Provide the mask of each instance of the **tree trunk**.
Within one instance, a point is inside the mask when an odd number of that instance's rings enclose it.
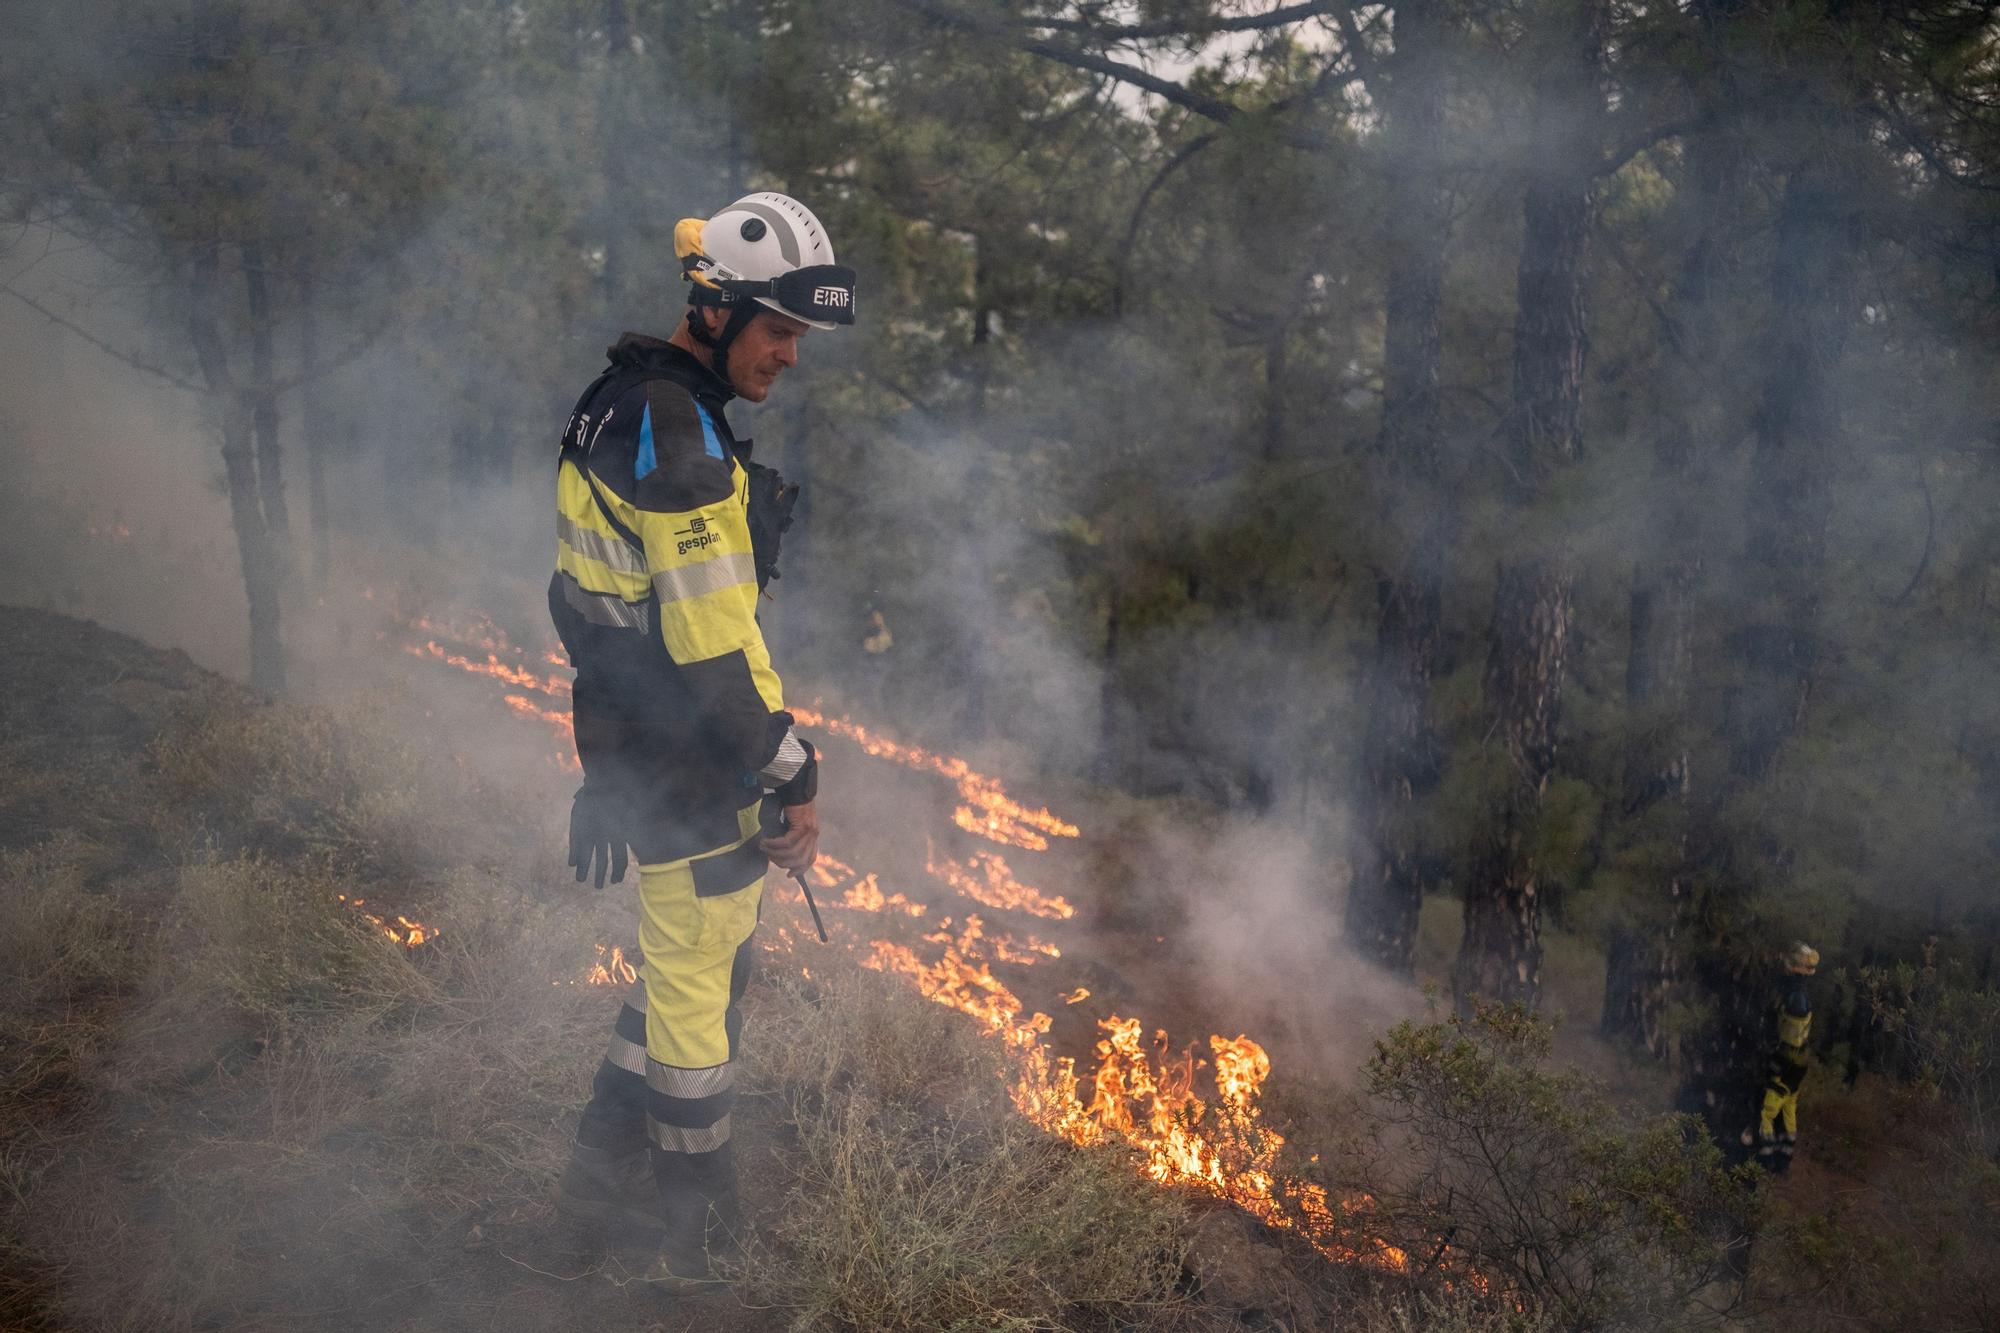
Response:
[[[284,693],[286,682],[281,633],[281,580],[273,547],[259,504],[256,468],[253,457],[254,403],[246,396],[236,396],[226,400],[222,430],[222,447],[232,519],[242,564],[248,607],[251,686],[273,695]]]
[[[1380,965],[1407,976],[1414,973],[1416,935],[1424,886],[1422,842],[1418,832],[1417,810],[1442,776],[1443,751],[1430,714],[1430,690],[1442,652],[1441,596],[1446,538],[1440,511],[1419,532],[1408,564],[1377,579],[1378,630],[1368,685],[1369,712],[1362,753],[1368,805],[1366,826],[1348,902],[1346,932],[1353,946]]]
[[[965,375],[969,388],[967,416],[975,424],[983,422],[987,416],[994,357],[998,351],[992,340],[996,313],[992,301],[992,270],[988,237],[982,233],[973,235],[974,264],[972,300],[973,310],[971,341]]]
[[[1291,320],[1281,315],[1273,321],[1273,326],[1265,339],[1264,364],[1266,387],[1266,410],[1260,458],[1268,465],[1282,458],[1284,437],[1287,427],[1283,395],[1288,370]]]
[[[209,390],[222,408],[222,452],[233,528],[236,536],[248,604],[250,684],[266,693],[279,694],[285,689],[285,666],[282,647],[280,581],[260,499],[253,439],[255,407],[251,396],[238,388],[230,371],[214,311],[219,265],[212,248],[193,262],[190,272],[189,336]]]
[[[1438,466],[1442,296],[1448,217],[1441,163],[1446,88],[1439,0],[1403,0],[1395,9],[1395,55],[1384,91],[1389,260],[1385,299],[1383,410],[1376,446],[1380,455],[1402,461],[1414,475],[1434,477]]]
[[[1487,711],[1506,747],[1507,777],[1471,858],[1464,910],[1465,929],[1453,974],[1453,998],[1462,1012],[1475,1000],[1538,1004],[1542,955],[1540,883],[1529,845],[1555,758],[1556,734],[1571,620],[1571,578],[1566,566],[1552,560],[1503,563],[1496,583],[1489,655],[1482,689]]]
[[[1652,882],[1621,916],[1608,943],[1601,1032],[1640,1045],[1662,1061],[1671,1054],[1662,1021],[1682,969],[1692,867],[1689,855],[1690,685],[1693,672],[1695,599],[1702,572],[1698,509],[1708,463],[1728,444],[1737,404],[1717,394],[1723,366],[1718,299],[1731,288],[1735,264],[1735,213],[1745,165],[1731,122],[1688,140],[1682,221],[1690,237],[1674,292],[1664,421],[1655,442],[1652,492],[1662,499],[1634,567],[1630,599],[1630,645],[1625,686],[1626,729],[1622,795],[1612,839],[1618,857]],[[1740,9],[1741,0],[1706,0],[1696,10],[1711,44]],[[1695,90],[1725,109],[1738,100],[1726,72],[1718,85]],[[1727,72],[1728,62],[1717,58],[1706,65]]]
[[[1669,1054],[1662,1023],[1678,971],[1688,887],[1687,808],[1689,750],[1686,713],[1692,658],[1693,595],[1700,568],[1699,558],[1687,553],[1636,564],[1629,601],[1631,640],[1626,679],[1626,749],[1616,839],[1627,856],[1639,838],[1660,849],[1657,858],[1632,858],[1658,876],[1658,893],[1644,895],[1615,925],[1607,947],[1605,990],[1599,1030],[1608,1037],[1624,1037],[1663,1059]],[[1676,477],[1668,485],[1686,484]]]
[[[1123,605],[1119,587],[1114,580],[1108,592],[1106,626],[1100,687],[1100,728],[1096,767],[1100,781],[1121,785],[1125,790],[1132,790],[1130,769],[1122,753],[1125,728],[1121,725],[1123,714],[1119,688],[1119,677]]]
[[[311,530],[311,575],[314,586],[324,589],[328,581],[330,566],[330,522],[326,484],[327,420],[321,375],[316,284],[309,274],[301,280],[300,331],[301,390],[300,413],[307,468],[309,518]]]
[[[1823,150],[1809,152],[1787,180],[1779,215],[1772,287],[1771,333],[1746,512],[1746,623],[1734,638],[1742,679],[1729,704],[1733,772],[1742,778],[1761,778],[1803,717],[1818,659],[1817,624],[1835,445],[1841,426],[1836,377],[1851,323],[1856,254],[1856,203]]]
[[[257,482],[266,528],[281,559],[289,536],[289,513],[284,491],[279,416],[276,391],[274,324],[263,246],[247,242],[242,248],[246,302],[251,343],[252,376],[248,391],[255,439]]]
[[[1533,510],[1548,477],[1578,459],[1586,341],[1583,260],[1591,222],[1606,15],[1602,0],[1577,0],[1559,10],[1550,30],[1551,56],[1536,88],[1533,159],[1525,196],[1525,228],[1518,276],[1512,408],[1502,442],[1508,469],[1506,488],[1520,548],[1503,559],[1497,578],[1483,691],[1491,733],[1504,745],[1508,763],[1503,788],[1473,850],[1464,906],[1465,929],[1453,975],[1454,1000],[1462,1012],[1477,998],[1534,1005],[1539,1001],[1542,899],[1531,843],[1554,762],[1572,607],[1570,560],[1562,536],[1541,531],[1553,521]]]
[[[1440,17],[1435,0],[1408,0],[1397,7],[1392,77],[1383,90],[1391,254],[1385,301],[1383,411],[1375,447],[1379,494],[1405,493],[1406,520],[1390,526],[1413,539],[1389,553],[1377,582],[1377,636],[1366,688],[1370,711],[1360,759],[1366,805],[1347,906],[1346,937],[1365,957],[1406,976],[1414,972],[1416,934],[1424,884],[1416,812],[1441,775],[1442,749],[1431,718],[1430,693],[1442,653],[1442,587],[1449,528],[1441,482],[1439,391],[1441,347],[1440,314],[1447,232],[1446,199],[1439,167],[1446,88],[1438,46]]]

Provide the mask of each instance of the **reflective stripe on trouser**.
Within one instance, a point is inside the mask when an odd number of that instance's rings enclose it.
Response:
[[[750,940],[760,908],[764,864],[743,842],[691,860],[640,867],[641,947],[645,962],[618,1015],[577,1133],[579,1143],[620,1153],[636,1151],[647,1143],[667,1153],[714,1154],[728,1143],[734,1095],[733,1057],[742,1026],[738,1004],[748,981],[751,959]],[[756,838],[755,806],[742,819]],[[747,882],[730,889],[719,881],[732,875]]]

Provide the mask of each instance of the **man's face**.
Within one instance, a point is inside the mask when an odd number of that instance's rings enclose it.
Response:
[[[726,374],[739,396],[750,402],[763,402],[772,384],[783,371],[797,363],[799,340],[811,330],[805,323],[766,308],[760,308],[758,314],[729,346]]]

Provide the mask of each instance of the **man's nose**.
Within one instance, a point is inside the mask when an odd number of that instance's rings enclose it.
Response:
[[[776,358],[782,366],[788,367],[796,365],[798,360],[797,346],[795,342],[786,341],[778,344],[775,351]]]

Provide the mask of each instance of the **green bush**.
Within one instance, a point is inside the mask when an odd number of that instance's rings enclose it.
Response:
[[[1411,1256],[1417,1278],[1483,1291],[1503,1306],[1546,1315],[1565,1327],[1685,1328],[1720,1322],[1723,1313],[1699,1298],[1724,1284],[1750,1231],[1751,1183],[1746,1174],[1726,1171],[1714,1146],[1682,1118],[1662,1117],[1628,1125],[1589,1078],[1549,1064],[1550,1029],[1517,1008],[1489,1008],[1469,1020],[1401,1024],[1380,1040],[1368,1067],[1374,1152],[1360,1174],[1376,1183],[1370,1225]]]

